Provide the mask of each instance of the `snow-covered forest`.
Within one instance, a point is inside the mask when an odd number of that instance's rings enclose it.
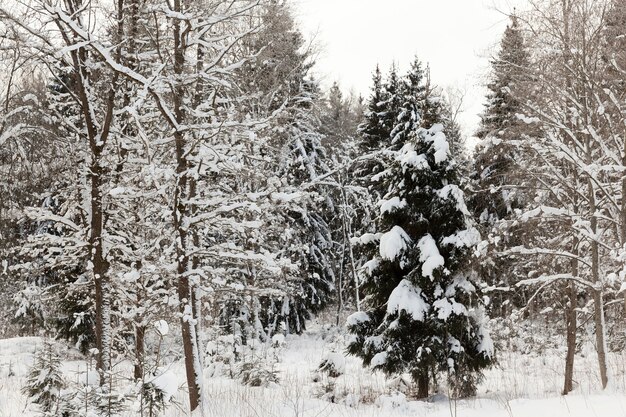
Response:
[[[429,63],[416,56],[406,68],[395,65],[361,69],[372,74],[370,90],[359,94],[336,82],[328,86],[316,75],[317,44],[305,34],[289,0],[4,0],[0,2],[0,417],[11,416],[329,416],[626,416],[626,0],[529,0],[525,8],[506,11],[507,28],[494,43],[479,126],[470,137],[460,123],[463,95],[433,81]]]

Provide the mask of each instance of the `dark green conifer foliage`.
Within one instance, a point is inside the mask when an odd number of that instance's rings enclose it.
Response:
[[[35,356],[34,362],[28,375],[26,383],[22,390],[24,394],[28,396],[30,402],[38,405],[45,415],[54,415],[54,411],[60,409],[61,391],[66,385],[65,381],[61,372],[61,359],[51,342],[45,341],[41,350],[39,350]]]
[[[469,205],[484,237],[493,236],[501,236],[498,246],[490,245],[488,252],[481,263],[480,275],[485,282],[491,286],[507,288],[517,280],[512,276],[511,259],[498,254],[507,248],[519,245],[520,231],[509,230],[505,235],[498,230],[498,225],[510,217],[514,209],[523,207],[524,203],[522,179],[516,167],[522,156],[513,141],[519,140],[522,128],[526,126],[518,117],[523,111],[518,97],[523,96],[523,90],[527,80],[527,67],[529,63],[529,56],[524,44],[522,31],[516,16],[511,16],[511,23],[504,32],[499,53],[492,62],[492,79],[488,86],[487,105],[481,117],[481,121],[477,135],[481,140],[475,151],[474,166],[471,180],[474,191]],[[491,294],[492,302],[490,308],[491,314],[505,314],[509,311],[508,302],[522,306],[526,297],[523,290],[518,290],[513,298],[499,292]],[[523,129],[528,135],[528,128]]]
[[[418,386],[418,397],[427,397],[430,379],[438,373],[446,373],[453,390],[459,395],[472,395],[481,369],[493,363],[493,347],[485,326],[479,290],[468,268],[472,247],[480,237],[473,226],[458,183],[457,169],[441,124],[422,128],[422,114],[427,114],[430,120],[442,120],[437,101],[428,101],[420,65],[415,64],[406,78],[403,89],[402,103],[396,111],[397,99],[387,99],[388,113],[396,112],[399,116],[393,130],[395,141],[382,153],[384,172],[376,177],[384,193],[378,203],[379,215],[375,222],[376,232],[364,235],[359,239],[370,259],[364,266],[361,289],[365,296],[366,310],[350,316],[347,327],[355,337],[348,349],[351,354],[361,357],[364,363],[389,374],[410,373]]]
[[[482,140],[477,149],[475,157],[475,171],[474,178],[477,182],[479,193],[473,198],[472,207],[479,217],[481,223],[492,223],[496,220],[505,218],[512,208],[518,203],[505,186],[514,184],[515,174],[512,170],[515,154],[514,148],[509,142],[517,137],[521,121],[516,116],[522,112],[518,97],[522,86],[529,59],[520,26],[516,17],[512,16],[511,23],[506,29],[502,39],[500,52],[492,62],[493,75],[492,80],[488,85],[487,105],[482,115],[479,129],[476,135]]]
[[[361,144],[363,152],[367,152],[379,149],[381,141],[388,137],[391,133],[384,126],[382,121],[385,109],[385,105],[386,95],[383,86],[382,75],[378,65],[372,77],[372,83],[371,95],[368,100],[364,123],[359,126],[359,132],[362,138]]]

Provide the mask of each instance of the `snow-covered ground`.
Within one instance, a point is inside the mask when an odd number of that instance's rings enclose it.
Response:
[[[562,383],[563,353],[553,349],[540,354],[524,354],[503,350],[498,355],[500,364],[487,372],[477,397],[468,400],[450,401],[444,392],[433,396],[428,402],[407,400],[403,395],[392,391],[398,381],[389,381],[379,374],[362,367],[357,359],[348,356],[344,361],[336,351],[341,349],[341,334],[313,326],[305,335],[287,337],[279,366],[280,382],[267,388],[249,387],[227,377],[207,377],[205,382],[209,416],[222,417],[314,417],[434,416],[493,417],[500,416],[533,417],[551,416],[610,417],[626,416],[626,354],[611,353],[612,385],[605,391],[598,390],[599,382],[594,352],[589,349],[577,358],[576,391],[566,397],[559,395]],[[0,417],[36,416],[35,409],[27,407],[26,399],[20,392],[35,351],[42,344],[39,338],[0,339]],[[319,363],[328,356],[345,372],[335,380],[334,389],[321,400],[329,381],[327,377],[315,373]],[[64,371],[69,378],[79,378],[87,365],[72,353],[64,363]],[[184,416],[185,393],[181,389],[176,396],[177,405],[172,405],[164,415],[171,417]],[[182,383],[184,379],[182,366],[175,366],[174,370]],[[328,401],[333,396],[337,404]]]

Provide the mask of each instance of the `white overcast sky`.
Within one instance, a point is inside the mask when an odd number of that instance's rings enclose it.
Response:
[[[367,98],[371,81],[371,74],[378,62],[385,73],[393,61],[397,62],[402,73],[416,54],[423,62],[430,64],[432,80],[441,87],[456,86],[467,90],[464,105],[465,110],[460,119],[466,134],[470,135],[476,128],[484,100],[484,86],[489,67],[489,59],[497,48],[501,35],[509,21],[505,14],[522,4],[523,0],[293,0],[297,17],[307,37],[315,36],[317,42],[321,47],[317,70],[325,85],[338,81],[346,91],[353,89]]]

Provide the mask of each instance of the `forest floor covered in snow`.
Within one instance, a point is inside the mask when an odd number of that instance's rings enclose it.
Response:
[[[210,417],[317,417],[432,416],[487,417],[504,416],[527,417],[556,416],[626,416],[626,353],[612,353],[610,357],[611,385],[604,391],[600,390],[595,355],[591,347],[577,355],[575,380],[577,384],[575,391],[567,396],[560,396],[564,351],[547,347],[544,352],[523,354],[507,346],[498,352],[499,365],[487,371],[476,398],[455,401],[449,399],[444,388],[427,401],[415,401],[396,390],[400,381],[387,379],[381,374],[362,367],[358,359],[336,354],[343,351],[344,337],[338,330],[312,325],[309,331],[300,336],[289,336],[278,353],[277,374],[280,382],[264,387],[249,387],[236,380],[223,376],[205,376],[205,391]],[[0,340],[0,417],[38,416],[36,407],[27,404],[27,399],[20,391],[33,360],[33,355],[43,342],[40,338],[27,337]],[[174,402],[163,415],[170,417],[185,416],[184,372],[181,363],[173,363],[170,368],[177,377],[180,388],[176,394]],[[87,362],[69,349],[62,367],[68,379],[84,378]],[[320,361],[330,356],[344,374],[332,379],[317,372]],[[133,416],[139,413],[129,411],[125,415]]]

